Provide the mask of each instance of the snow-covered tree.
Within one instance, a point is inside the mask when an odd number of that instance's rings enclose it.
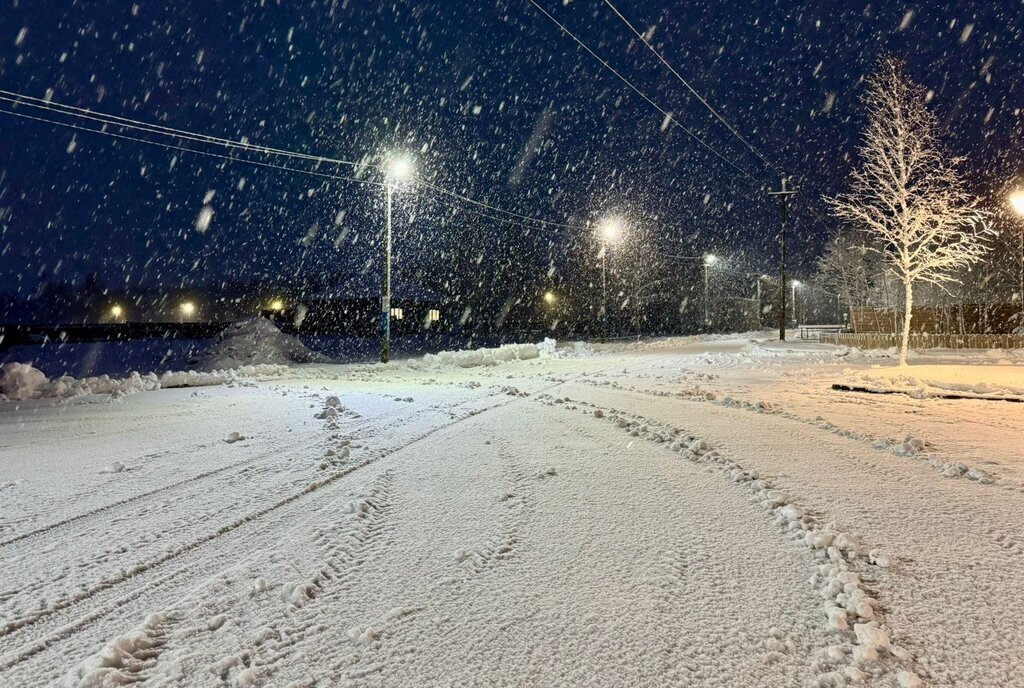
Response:
[[[946,155],[939,141],[937,117],[927,109],[925,89],[906,78],[901,61],[886,57],[869,80],[864,102],[870,118],[860,151],[861,166],[852,172],[849,192],[828,200],[836,215],[872,235],[889,268],[901,280],[906,297],[899,364],[905,366],[912,318],[914,284],[922,281],[942,287],[958,283],[958,271],[977,262],[988,249],[987,239],[993,234],[978,198],[966,191],[958,167],[963,159]]]

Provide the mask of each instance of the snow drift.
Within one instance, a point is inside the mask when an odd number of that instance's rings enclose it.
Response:
[[[138,392],[180,387],[195,387],[236,383],[240,378],[282,375],[288,372],[289,367],[281,365],[262,365],[242,366],[227,370],[216,370],[211,372],[189,371],[168,371],[159,375],[152,373],[143,375],[135,371],[125,378],[112,378],[108,375],[82,378],[63,376],[51,380],[41,371],[26,363],[6,363],[0,370],[0,400],[19,401],[46,398],[60,398],[99,394],[121,396]]]
[[[234,323],[224,330],[213,345],[199,357],[198,363],[202,370],[221,370],[253,365],[286,365],[296,363],[316,363],[329,362],[328,358],[307,348],[297,337],[283,333],[268,318],[256,317]]]
[[[537,345],[531,344],[508,344],[495,348],[482,348],[474,350],[448,351],[443,351],[436,354],[426,354],[423,358],[423,362],[432,367],[454,367],[467,368],[481,366],[492,366],[511,361],[535,359],[540,357],[540,351]]]
[[[943,365],[916,365],[907,367],[879,368],[863,371],[846,371],[840,384],[873,392],[902,393],[918,399],[947,397],[951,396],[968,398],[1024,401],[1024,366]]]

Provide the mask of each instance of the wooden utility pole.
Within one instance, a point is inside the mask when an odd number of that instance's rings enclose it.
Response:
[[[780,341],[785,341],[786,317],[787,308],[786,297],[786,272],[787,250],[786,238],[788,215],[788,197],[797,192],[787,188],[787,180],[784,176],[781,180],[781,190],[768,192],[769,195],[780,197],[782,222],[780,235],[781,249],[779,293],[779,311],[778,316]]]

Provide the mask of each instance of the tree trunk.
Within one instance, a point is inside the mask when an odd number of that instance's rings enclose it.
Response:
[[[905,309],[899,363],[900,366],[906,366],[909,344],[909,340],[912,316],[913,300],[913,284],[911,280],[905,278],[904,282],[905,294]]]

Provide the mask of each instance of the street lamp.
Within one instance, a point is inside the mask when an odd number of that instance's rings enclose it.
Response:
[[[550,306],[554,304],[556,300],[555,294],[550,291],[546,291],[543,295],[543,299],[546,304]]]
[[[269,306],[269,310],[277,312],[280,312],[284,310],[284,301],[280,298],[275,298],[270,301]]]
[[[802,283],[797,280],[791,280],[792,296],[791,298],[793,306],[793,316],[794,326],[799,325],[798,319],[798,315],[796,297],[796,293],[797,289],[801,287]]]
[[[390,358],[391,289],[392,226],[392,206],[393,192],[396,185],[409,178],[413,173],[413,165],[411,159],[402,156],[392,158],[387,168],[385,181],[386,199],[385,266],[382,299],[381,328],[382,345],[380,357],[381,363],[387,363]]]
[[[597,234],[601,244],[602,296],[600,315],[602,326],[600,342],[604,343],[608,335],[607,290],[607,254],[609,245],[617,243],[621,240],[623,224],[619,218],[607,218],[599,225]]]
[[[118,304],[114,304],[110,309],[110,315],[112,319],[116,321],[121,319],[124,313],[124,309]]]
[[[718,261],[718,257],[710,253],[704,255],[703,259],[704,273],[704,326],[705,330],[709,329],[710,324],[709,301],[709,273],[710,267]]]
[[[1018,318],[1017,327],[1018,331],[1024,332],[1024,299],[1024,226],[1022,226],[1020,234],[1020,252],[1019,299],[1020,309]],[[1013,193],[1010,197],[1010,203],[1013,208],[1019,215],[1024,216],[1024,189]]]
[[[762,280],[771,280],[770,276],[766,274],[761,274],[756,276],[756,294],[757,322],[759,328],[763,327],[763,323],[762,318],[763,314],[762,295],[762,289],[761,284]]]
[[[181,320],[183,323],[186,319],[190,319],[194,316],[196,309],[195,304],[190,301],[183,301],[179,307],[179,311]]]

